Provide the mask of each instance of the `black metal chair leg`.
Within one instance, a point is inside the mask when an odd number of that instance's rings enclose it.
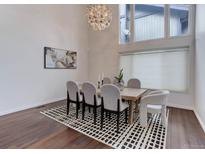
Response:
[[[104,110],[102,106],[101,113],[101,129],[103,129],[103,125],[104,115]]]
[[[96,115],[97,117],[96,112],[96,108],[95,105],[93,110],[94,112],[94,124],[96,124]]]
[[[109,120],[111,120],[111,113],[109,111]]]
[[[69,94],[67,90],[67,116],[69,113],[69,109],[70,103]]]
[[[117,133],[119,133],[119,125],[120,111],[120,100],[118,99],[117,112]]]
[[[90,107],[88,107],[89,111],[89,114],[91,112]]]
[[[106,117],[107,118],[109,114],[107,110],[105,113]]]
[[[69,100],[67,100],[67,116],[69,113],[69,108],[70,104]]]
[[[82,120],[84,120],[85,110],[85,103],[83,103],[82,108]]]
[[[76,105],[76,119],[78,119],[78,102]]]
[[[118,112],[117,115],[117,133],[119,133],[119,124],[120,112]]]
[[[127,117],[128,113],[128,109],[126,107],[125,112],[125,122],[127,125],[127,119],[128,115]]]

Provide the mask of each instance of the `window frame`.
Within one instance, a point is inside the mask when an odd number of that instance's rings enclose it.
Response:
[[[118,19],[119,23],[118,21],[119,27],[118,35],[119,34],[118,36],[119,40],[119,44],[126,44],[132,42],[133,42],[131,36],[133,35],[130,35],[129,39],[131,40],[127,42],[125,41],[126,42],[121,42],[121,26],[120,22],[121,18],[120,13],[120,5],[118,6],[118,10],[119,16],[118,14]],[[132,30],[131,29],[132,19],[132,15],[130,14],[130,25],[129,28],[131,32]],[[130,12],[131,14],[132,9],[132,5],[130,4],[123,4],[126,5],[130,5]]]
[[[130,5],[130,41],[128,42],[121,42],[121,32],[120,17],[120,5],[119,3],[118,10],[118,15],[119,13],[118,18],[118,38],[119,44],[123,44],[121,45],[126,44],[128,44],[134,42],[133,38],[134,36],[133,37],[132,32],[134,30],[133,27],[134,29],[133,24],[133,19],[132,21],[133,17],[133,4],[129,4],[128,3],[129,6]],[[128,5],[124,4],[122,5]]]
[[[141,40],[137,41],[136,39],[135,30],[135,24],[134,19],[133,21],[132,19],[134,28],[133,32],[131,30],[131,35],[133,33],[134,37],[133,35],[134,39],[133,42],[138,42],[136,43],[141,42],[143,42],[155,40],[161,40],[166,38],[166,36],[165,32],[166,34],[165,29],[166,29],[165,22],[165,8],[167,4],[161,4],[164,5],[164,36],[163,37],[150,39],[145,40]],[[134,7],[133,12],[135,16],[135,3],[133,6],[133,9]]]
[[[182,38],[184,37],[193,35],[193,30],[194,20],[194,16],[193,18],[194,14],[194,5],[192,5],[190,4],[188,20],[188,30],[187,34],[183,34],[175,36],[171,36],[170,33],[170,5],[171,5],[173,4],[169,4],[168,7],[168,33],[169,31],[168,35],[168,39],[178,38]]]
[[[195,5],[191,4],[190,5],[189,14],[188,21],[189,19],[188,26],[188,32],[189,33],[176,36],[170,36],[170,4],[164,4],[164,37],[153,39],[142,40],[138,41],[136,40],[135,31],[134,15],[135,13],[135,4],[128,4],[131,5],[131,9],[130,29],[130,41],[128,42],[121,42],[120,39],[120,31],[121,33],[120,24],[120,6],[118,7],[119,17],[118,15],[119,22],[118,20],[119,28],[119,37],[118,35],[119,44],[122,45],[137,43],[148,43],[153,41],[170,40],[168,39],[183,38],[181,39],[188,37],[192,37],[194,34],[194,29]]]

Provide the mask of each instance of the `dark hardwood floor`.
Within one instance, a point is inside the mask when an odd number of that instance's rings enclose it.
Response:
[[[65,103],[65,101],[61,101],[55,103],[49,104],[45,106],[26,110],[11,114],[0,117],[0,148],[74,148],[87,148],[91,149],[98,148],[111,148],[108,146],[103,144],[80,133],[63,125],[52,120],[39,113],[42,110],[55,106],[60,105]],[[197,119],[192,111],[173,108],[169,108],[169,117],[168,132],[167,139],[166,148],[205,148],[205,135],[197,120]]]
[[[174,108],[170,108],[169,111],[170,111],[169,116],[168,129],[167,138],[167,142],[166,147],[169,148],[173,148],[177,149],[182,148],[180,149],[194,148],[196,149],[205,148],[205,134],[198,121],[193,111]]]

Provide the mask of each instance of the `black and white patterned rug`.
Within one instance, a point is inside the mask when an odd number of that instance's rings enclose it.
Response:
[[[70,112],[68,116],[66,114],[66,107],[64,104],[63,106],[59,106],[46,110],[40,112],[50,118],[69,127],[90,137],[101,142],[114,148],[127,149],[161,149],[165,148],[167,130],[161,124],[161,119],[160,114],[156,114],[151,118],[149,118],[148,122],[148,126],[145,128],[141,127],[139,121],[139,117],[137,117],[135,122],[131,125],[125,124],[124,121],[124,114],[121,115],[119,128],[120,133],[115,133],[116,129],[116,115],[114,114],[111,115],[111,120],[105,116],[103,130],[100,129],[100,110],[97,112],[98,114],[95,126],[93,123],[93,113],[86,110],[85,115],[85,119],[81,121],[81,117],[82,113],[80,109],[79,114],[79,118],[76,120],[75,107],[70,107]]]

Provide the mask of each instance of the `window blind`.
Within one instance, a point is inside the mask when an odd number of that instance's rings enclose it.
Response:
[[[163,89],[167,89],[175,91],[186,91],[187,89],[188,73],[188,48],[179,48],[181,49],[162,50],[142,52],[135,53],[129,54],[121,54],[120,57],[120,68],[123,68],[124,74],[124,78],[125,84],[131,78],[137,78],[141,81],[142,87],[142,88]]]

